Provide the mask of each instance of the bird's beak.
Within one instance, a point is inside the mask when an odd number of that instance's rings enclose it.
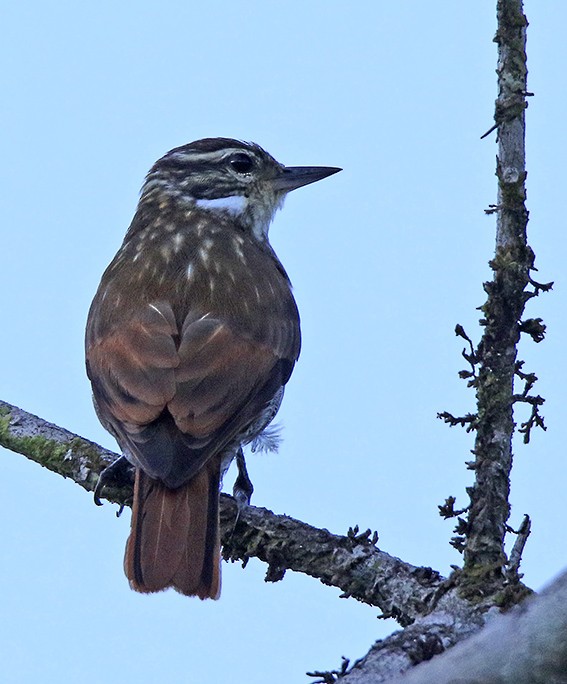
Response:
[[[300,187],[313,183],[336,173],[342,170],[341,168],[331,167],[283,167],[279,175],[271,181],[274,189],[278,191],[289,192]]]

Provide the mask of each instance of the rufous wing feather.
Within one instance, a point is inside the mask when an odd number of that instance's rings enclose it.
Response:
[[[218,459],[214,459],[185,485],[175,489],[168,488],[159,481],[151,478],[138,468],[136,472],[131,533],[126,546],[124,566],[132,589],[145,593],[156,592],[171,587],[185,595],[217,599],[220,594],[219,481],[220,469]]]

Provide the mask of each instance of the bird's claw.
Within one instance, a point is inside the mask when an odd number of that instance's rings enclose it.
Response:
[[[133,485],[132,467],[128,460],[123,455],[115,461],[101,472],[93,493],[94,501],[95,505],[99,506],[103,505],[101,498],[102,492],[105,486],[124,487]]]

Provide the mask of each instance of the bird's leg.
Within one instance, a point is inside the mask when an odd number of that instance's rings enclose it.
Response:
[[[236,456],[236,463],[238,471],[238,474],[233,487],[233,495],[238,509],[235,524],[236,526],[241,511],[249,505],[254,488],[248,474],[242,447],[239,447]]]
[[[105,486],[122,487],[133,486],[134,480],[134,471],[133,467],[125,457],[122,456],[108,466],[100,473],[98,481],[94,490],[94,501],[97,506],[103,505],[100,497]]]

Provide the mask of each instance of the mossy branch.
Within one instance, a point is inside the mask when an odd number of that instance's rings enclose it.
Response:
[[[484,332],[475,355],[479,370],[476,385],[477,407],[474,473],[476,482],[467,489],[470,499],[465,536],[464,557],[464,570],[472,581],[483,585],[481,591],[496,590],[504,583],[507,558],[503,547],[510,509],[509,502],[510,475],[512,464],[514,377],[517,367],[517,345],[520,337],[527,288],[534,265],[534,255],[527,242],[528,213],[525,204],[525,117],[527,86],[527,73],[525,48],[527,21],[523,13],[521,0],[499,0],[497,4],[498,27],[495,39],[498,45],[498,94],[495,110],[495,121],[498,137],[497,177],[498,185],[496,251],[492,262],[493,280],[483,285],[488,296],[482,308]]]
[[[343,536],[332,534],[287,516],[277,515],[266,509],[248,506],[238,516],[235,500],[227,495],[221,495],[221,518],[224,559],[244,561],[254,556],[268,564],[267,581],[280,580],[288,569],[310,575],[326,584],[340,588],[344,597],[352,597],[381,609],[384,614],[396,618],[403,626],[432,610],[445,589],[444,578],[430,568],[415,567],[376,548],[377,536],[369,531],[360,533],[356,526]],[[92,442],[0,400],[0,445],[19,453],[54,472],[72,480],[91,493],[95,488],[100,472],[117,459],[118,455]],[[123,505],[129,505],[132,493],[131,487],[111,488],[104,486],[102,497]]]
[[[463,585],[468,596],[473,596],[477,586],[479,595],[498,591],[513,577],[517,577],[518,553],[511,564],[516,568],[511,574],[504,548],[505,535],[508,531],[510,479],[513,458],[512,442],[515,426],[513,411],[515,404],[522,403],[531,406],[531,415],[518,429],[528,443],[533,427],[546,428],[539,410],[545,399],[530,393],[537,379],[536,374],[523,372],[523,361],[517,361],[517,347],[523,333],[539,344],[545,336],[545,326],[540,318],[524,318],[525,305],[532,298],[551,289],[552,283],[540,284],[532,278],[535,256],[527,241],[528,212],[526,208],[525,121],[527,98],[526,36],[527,20],[523,13],[522,0],[497,0],[498,87],[493,130],[497,130],[498,150],[497,160],[498,198],[486,213],[496,215],[496,249],[490,264],[494,278],[483,285],[488,298],[481,308],[483,316],[480,322],[485,331],[476,349],[461,325],[454,332],[468,343],[462,354],[470,367],[458,374],[476,391],[477,411],[458,418],[446,411],[437,415],[451,426],[459,425],[475,432],[474,459],[466,466],[476,474],[474,484],[466,489],[471,503],[453,515],[454,500],[451,496],[439,511],[445,517],[458,517],[456,535],[450,543],[464,553]],[[514,378],[525,383],[521,393],[514,392]]]

